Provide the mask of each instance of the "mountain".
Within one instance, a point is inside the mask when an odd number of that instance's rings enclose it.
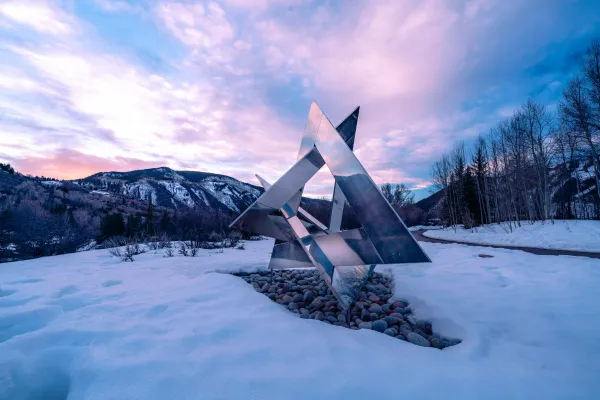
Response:
[[[76,180],[71,182],[89,190],[107,196],[124,196],[145,201],[151,200],[155,206],[173,209],[195,209],[201,211],[219,210],[227,212],[238,213],[243,210],[259,197],[263,189],[228,176],[196,171],[176,171],[166,167],[156,168],[123,172],[101,172],[83,179]]]

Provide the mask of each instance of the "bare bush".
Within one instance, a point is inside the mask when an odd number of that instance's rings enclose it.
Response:
[[[119,241],[111,238],[104,242],[106,246],[112,246],[108,248],[109,253],[113,256],[121,259],[121,261],[127,261],[134,262],[134,256],[145,253],[148,250],[143,246],[138,243],[133,241],[129,241],[126,243],[124,248],[119,246]]]
[[[165,252],[164,257],[173,257],[174,255],[173,249],[170,247],[168,248],[166,248]]]
[[[180,245],[178,252],[181,255],[186,257],[189,256],[189,255],[186,243],[185,242],[181,242]]]
[[[108,248],[109,254],[114,257],[121,258],[123,257],[123,255],[120,247],[111,247],[113,248]]]
[[[189,253],[191,257],[196,257],[198,253],[199,248],[198,246],[198,242],[194,241],[189,241],[187,245],[189,250]]]
[[[171,241],[166,233],[162,233],[159,237],[159,241],[158,244],[159,248],[170,248],[173,246],[172,245]]]
[[[240,250],[245,250],[245,246],[244,243],[240,243],[236,248],[235,246],[235,249]]]

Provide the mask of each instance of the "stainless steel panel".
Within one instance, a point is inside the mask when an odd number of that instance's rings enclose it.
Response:
[[[381,258],[365,233],[361,228],[352,230],[315,237],[314,239],[329,259],[336,267],[341,266],[350,266],[362,264],[379,264],[383,263]]]
[[[355,212],[357,218],[385,263],[431,262],[429,258],[379,190],[359,161],[324,115],[321,122],[317,136],[316,145],[337,183]]]
[[[300,268],[314,268],[314,265],[310,259],[306,254],[302,246],[295,240],[293,241],[287,242],[274,245],[271,258],[269,265],[269,268],[277,269]]]

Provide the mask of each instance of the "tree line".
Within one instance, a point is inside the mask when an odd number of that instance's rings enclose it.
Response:
[[[439,215],[444,225],[464,224],[466,228],[483,224],[505,222],[509,230],[523,222],[553,219],[600,219],[600,41],[593,41],[589,46],[582,61],[581,70],[565,86],[556,111],[552,112],[543,104],[529,99],[508,118],[501,121],[486,135],[480,135],[470,149],[462,142],[456,145],[453,150],[445,154],[432,166],[432,179],[436,189],[444,191]]]

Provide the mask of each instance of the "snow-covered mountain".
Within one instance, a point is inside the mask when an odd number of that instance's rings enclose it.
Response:
[[[166,167],[156,168],[123,172],[101,172],[80,180],[72,182],[100,193],[122,195],[146,201],[151,199],[154,205],[175,209],[188,208],[203,210],[219,210],[230,212],[239,213],[259,197],[263,190],[256,186],[242,182],[228,176],[195,171],[175,171]]]

